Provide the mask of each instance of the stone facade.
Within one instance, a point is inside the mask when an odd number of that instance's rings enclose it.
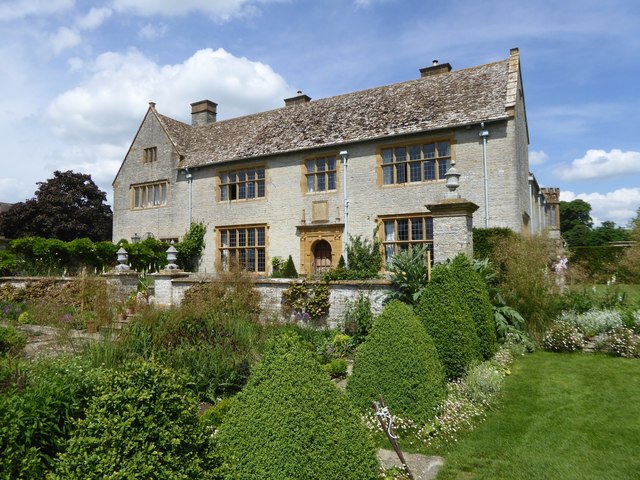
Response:
[[[387,184],[383,182],[382,151],[389,148],[444,141],[450,143],[451,161],[461,174],[459,195],[479,208],[462,223],[433,216],[433,228],[434,261],[443,261],[455,250],[470,252],[470,226],[484,227],[488,208],[488,227],[508,227],[527,234],[539,233],[542,215],[536,210],[539,189],[528,167],[528,134],[518,51],[514,48],[507,60],[456,72],[442,69],[418,80],[316,101],[300,94],[304,101],[289,102],[284,108],[231,120],[215,121],[215,111],[203,116],[203,109],[215,109],[215,103],[197,102],[191,126],[161,115],[152,103],[114,181],[114,240],[149,235],[163,239],[180,239],[194,220],[207,225],[206,244],[199,271],[214,272],[221,266],[222,230],[258,226],[265,229],[264,275],[270,273],[270,262],[274,257],[293,258],[300,273],[312,273],[318,266],[318,246],[324,246],[331,266],[337,265],[349,235],[361,235],[369,239],[376,228],[381,240],[385,240],[383,219],[432,217],[426,205],[436,205],[447,195],[444,179]],[[265,168],[264,197],[227,201],[221,198],[221,173],[254,168]],[[336,189],[308,193],[306,189],[306,160],[328,156],[336,159]],[[137,187],[166,181],[166,199],[150,208],[134,208]],[[145,150],[157,148],[157,160],[147,163]],[[487,168],[487,206],[484,191],[484,164]],[[455,247],[445,248],[444,244],[460,235]],[[485,150],[479,132],[489,131]],[[434,238],[446,232],[446,240]]]

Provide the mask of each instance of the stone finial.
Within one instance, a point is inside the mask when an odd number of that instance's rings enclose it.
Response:
[[[115,270],[120,272],[129,271],[130,267],[127,262],[128,262],[128,253],[122,246],[117,252],[117,258],[118,264],[115,268]]]

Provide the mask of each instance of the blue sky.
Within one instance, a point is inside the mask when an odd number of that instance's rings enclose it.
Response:
[[[594,221],[611,220],[624,227],[640,206],[640,3],[635,0],[556,0],[502,1],[453,0],[446,2],[415,0],[2,0],[0,7],[0,129],[4,152],[0,174],[0,201],[17,203],[33,196],[37,183],[51,177],[54,169],[88,172],[111,199],[111,182],[151,100],[161,113],[189,122],[191,102],[207,98],[217,102],[219,120],[278,107],[299,89],[314,99],[416,78],[420,67],[429,66],[434,58],[451,64],[455,70],[507,58],[511,47],[520,48],[529,129],[531,169],[542,186],[559,186],[563,201],[580,197],[591,204]]]

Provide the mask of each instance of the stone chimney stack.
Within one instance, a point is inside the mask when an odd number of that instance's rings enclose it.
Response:
[[[452,69],[451,64],[447,63],[440,64],[437,59],[432,61],[432,65],[428,67],[420,68],[421,77],[426,77],[446,73],[450,72]]]
[[[191,104],[192,109],[191,113],[193,126],[198,126],[210,124],[216,122],[217,112],[217,104],[209,100],[203,100]]]
[[[311,101],[311,98],[303,93],[303,92],[299,90],[296,96],[285,99],[284,98],[285,106],[290,106],[307,103]]]

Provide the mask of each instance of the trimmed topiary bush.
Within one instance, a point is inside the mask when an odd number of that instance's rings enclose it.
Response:
[[[77,427],[73,432],[66,451],[59,458],[55,479],[145,478],[150,479],[214,479],[215,462],[212,451],[211,438],[197,416],[198,401],[186,387],[184,380],[171,370],[163,367],[154,360],[140,360],[130,364],[122,371],[110,371],[100,382],[86,412],[86,418],[78,421]]]
[[[283,267],[282,272],[282,277],[285,278],[298,278],[298,273],[296,269],[295,264],[293,260],[291,255],[289,255],[289,256]]]
[[[355,359],[353,373],[348,382],[347,387],[348,396],[360,411],[371,410],[372,400],[379,401],[381,394],[392,414],[402,418],[424,423],[435,415],[435,410],[446,397],[446,381],[443,367],[440,361],[433,341],[409,306],[397,301],[392,301],[385,306],[383,312],[378,316],[370,333],[366,340],[358,349]]]
[[[311,352],[302,345],[298,337],[286,334],[276,337],[262,360],[255,368],[245,389],[238,394],[236,403],[224,419],[217,436],[222,457],[224,478],[229,480],[236,479],[268,480],[277,479],[350,479],[357,480],[378,478],[378,463],[367,432],[346,398],[331,381]]]
[[[449,379],[456,379],[461,377],[471,363],[480,359],[479,342],[474,322],[461,295],[455,275],[447,265],[442,264],[436,266],[433,270],[431,279],[424,291],[415,310],[426,329],[433,339],[440,359],[445,369],[446,374]]]
[[[463,254],[459,254],[453,261],[450,266],[451,270],[459,285],[461,294],[474,321],[477,335],[479,340],[480,353],[483,359],[487,360],[493,357],[497,350],[496,324],[494,318],[491,300],[487,289],[487,285],[479,274],[474,268],[470,260]]]

